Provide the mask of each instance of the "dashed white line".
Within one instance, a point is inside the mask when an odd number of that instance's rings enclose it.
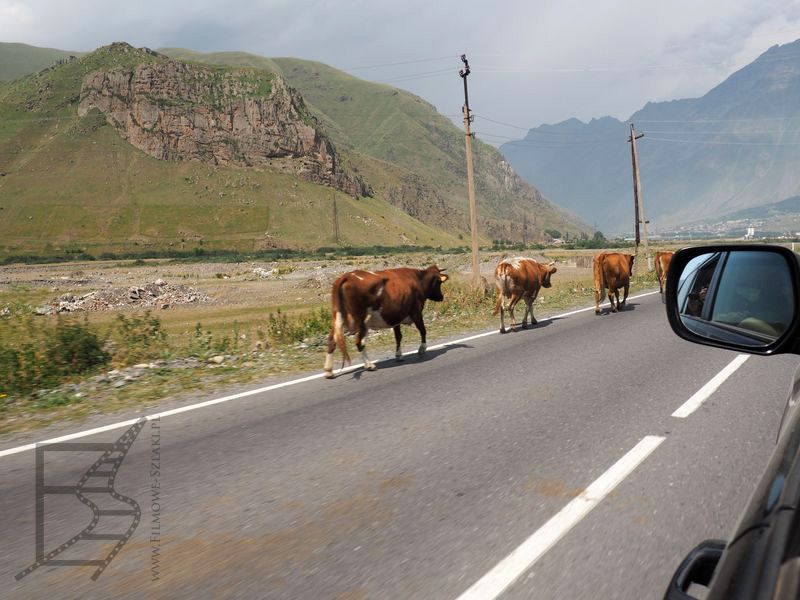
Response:
[[[672,413],[672,417],[683,418],[687,417],[697,410],[707,398],[711,396],[719,387],[725,381],[749,358],[749,355],[741,354],[735,358],[715,376],[674,412]]]
[[[457,600],[492,600],[496,598],[512,585],[519,577],[527,571],[595,507],[666,439],[659,436],[646,436],[616,463],[591,484],[577,497],[569,503],[464,593],[459,596]]]
[[[145,416],[147,420],[157,419],[222,403],[322,378],[325,374],[320,373],[239,393]],[[135,418],[50,439],[15,447],[0,451],[0,458],[26,451],[35,449],[37,445],[63,442],[130,426],[139,419]],[[498,334],[498,329],[435,345],[429,346],[428,350],[439,349],[488,336]],[[576,310],[545,318],[539,322],[562,318],[595,309],[591,307]],[[337,375],[354,371],[364,366],[362,362],[336,371]],[[629,301],[659,293],[657,290],[629,297]],[[389,361],[394,359],[387,358],[375,361],[377,363]],[[416,354],[416,349],[405,353],[405,355]]]

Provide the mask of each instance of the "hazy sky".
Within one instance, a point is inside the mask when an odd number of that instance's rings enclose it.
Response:
[[[290,56],[321,61],[366,79],[386,82],[419,94],[457,122],[463,101],[459,54],[466,53],[471,65],[470,104],[477,117],[475,128],[484,140],[498,144],[509,138],[523,138],[525,128],[575,117],[585,120],[606,115],[625,119],[647,101],[699,96],[776,43],[786,43],[800,38],[800,0],[534,0],[495,2],[344,0],[159,1],[69,0],[0,0],[0,40],[80,51],[123,40],[136,46],[161,47],[178,46],[204,51],[241,50],[267,56]]]

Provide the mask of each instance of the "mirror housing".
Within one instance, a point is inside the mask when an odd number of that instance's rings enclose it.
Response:
[[[670,264],[665,293],[667,316],[671,327],[679,337],[695,343],[759,355],[786,353],[800,354],[800,261],[793,251],[782,246],[753,244],[726,244],[684,248],[675,253]],[[737,279],[747,282],[747,294],[751,297],[753,314],[737,313],[746,317],[736,322],[719,318],[717,308],[731,301],[735,287],[731,283]],[[776,305],[783,315],[776,329],[757,317],[762,316],[758,312],[767,310],[765,304]],[[779,277],[759,277],[747,279],[748,273],[758,273],[758,263],[768,264]],[[695,285],[702,275],[704,283]]]
[[[695,596],[690,595],[689,591],[693,584],[708,588],[715,571],[721,559],[726,546],[726,541],[711,539],[703,542],[690,551],[674,574],[663,600],[697,600]]]

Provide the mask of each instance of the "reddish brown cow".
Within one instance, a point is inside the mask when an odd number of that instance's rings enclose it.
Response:
[[[617,312],[625,303],[629,294],[630,278],[632,272],[635,256],[621,253],[604,253],[599,254],[595,257],[593,266],[595,303],[596,303],[595,313],[600,314],[600,302],[604,301],[607,288],[612,312]],[[624,288],[624,296],[621,305],[619,299],[619,288]]]
[[[667,251],[656,252],[655,261],[655,269],[659,283],[660,291],[662,298],[665,288],[667,276],[670,262],[674,253],[675,252]]]
[[[326,378],[333,378],[333,354],[337,345],[343,356],[343,364],[350,361],[345,338],[345,330],[356,335],[356,346],[361,353],[366,370],[376,370],[376,365],[368,359],[364,343],[368,329],[393,328],[396,342],[396,360],[402,361],[400,346],[402,335],[400,325],[413,323],[420,333],[421,341],[418,351],[422,355],[426,349],[426,329],[421,316],[426,300],[443,301],[441,286],[449,277],[435,265],[426,269],[398,268],[374,272],[359,270],[349,272],[341,276],[334,282],[332,290],[332,305],[333,325],[328,337],[328,345],[324,369]]]
[[[551,263],[543,265],[532,259],[518,257],[501,261],[495,269],[495,280],[498,290],[498,296],[493,315],[500,313],[501,319],[500,333],[506,333],[504,322],[504,314],[506,310],[510,313],[512,330],[516,325],[514,314],[514,309],[520,299],[525,299],[526,307],[521,327],[527,329],[527,318],[529,313],[532,325],[538,324],[532,312],[532,305],[542,287],[547,288],[551,287],[550,276],[558,270]],[[510,299],[507,308],[504,304]]]

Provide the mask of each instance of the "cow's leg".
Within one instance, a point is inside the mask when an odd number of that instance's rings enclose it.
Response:
[[[514,309],[519,301],[521,297],[521,293],[513,292],[511,300],[509,304],[508,310],[511,317],[511,328],[514,329],[518,326],[517,325],[514,314]]]
[[[530,321],[531,325],[535,325],[538,323],[534,316],[533,311],[533,304],[536,298],[532,296],[527,298],[526,299],[527,309],[530,316]]]
[[[622,304],[622,307],[625,307],[629,292],[630,283],[629,282],[624,285],[624,292]]]
[[[402,334],[400,325],[396,325],[393,329],[396,343],[396,349],[395,356],[397,361],[401,362],[404,360],[402,354],[401,350],[401,346]]]
[[[333,355],[336,347],[336,343],[334,337],[334,333],[333,328],[328,336],[327,351],[324,366],[324,374],[326,378],[330,379],[334,378],[333,369]]]
[[[427,347],[426,340],[426,327],[425,327],[421,311],[412,315],[412,319],[414,324],[418,330],[421,338],[421,343],[418,349],[418,354],[423,355],[426,351]]]
[[[500,307],[501,313],[500,311],[501,317],[501,324],[500,333],[503,334],[509,332],[505,327],[505,312],[509,310],[507,303],[508,297],[502,295],[501,309]]]
[[[596,286],[594,290],[595,306],[595,312],[596,316],[601,314],[600,303],[600,299],[601,293],[600,291]]]
[[[525,308],[521,326],[522,329],[528,329],[528,316],[530,312],[532,319],[531,306],[531,300],[529,296],[525,296],[521,299],[523,299],[525,303]]]
[[[366,370],[371,371],[376,370],[377,366],[369,360],[364,341],[367,334],[367,328],[362,319],[356,335],[356,347],[361,353],[364,364]]]
[[[614,288],[613,292],[609,287],[609,301],[611,305],[611,311],[616,313],[619,309],[619,290]],[[616,303],[614,302],[616,298]]]

